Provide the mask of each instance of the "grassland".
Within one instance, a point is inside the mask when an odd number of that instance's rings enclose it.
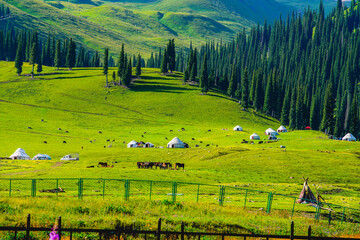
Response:
[[[0,160],[0,177],[5,178],[77,178],[81,177],[154,180],[188,182],[243,187],[297,196],[302,189],[302,177],[308,177],[328,202],[354,208],[360,208],[359,159],[359,143],[329,140],[323,133],[315,131],[292,131],[280,135],[281,140],[275,143],[259,144],[241,144],[255,131],[265,140],[264,130],[270,127],[277,129],[279,121],[251,111],[242,111],[237,102],[215,89],[202,96],[198,87],[181,83],[181,73],[161,75],[157,69],[143,69],[142,79],[134,79],[131,90],[116,86],[105,88],[105,79],[100,68],[94,68],[57,71],[45,66],[43,74],[32,79],[28,76],[16,76],[13,62],[0,62],[0,157],[10,156],[18,147],[24,148],[31,157],[38,153],[48,153],[54,160],[47,161]],[[82,220],[87,227],[112,227],[117,218],[129,224],[126,214],[119,213],[100,224],[101,219],[104,215],[101,209],[117,201],[134,209],[130,219],[139,219],[140,225],[145,226],[147,217],[140,218],[149,208],[149,204],[161,204],[149,220],[152,227],[158,217],[175,218],[170,211],[175,205],[167,206],[164,200],[151,202],[133,199],[129,202],[113,199],[102,200],[89,198],[71,201],[61,210],[54,208],[50,209],[43,205],[60,206],[66,200],[42,197],[38,199],[5,198],[1,200],[2,212],[0,216],[7,223],[20,222],[27,212],[39,214],[36,221],[39,225],[46,224],[57,215],[71,216],[71,208],[87,207],[92,214]],[[264,215],[263,211],[243,211],[231,206],[220,207],[207,203],[193,204],[185,202],[180,204],[182,209],[173,222],[195,219],[191,212],[200,215],[214,207],[220,216],[204,216],[203,226],[215,221],[225,227],[236,223],[239,229],[243,227],[249,231],[255,232],[255,226],[261,226],[257,232],[281,232],[284,227],[289,225],[289,214],[276,209],[269,215]],[[151,142],[157,147],[166,145],[175,135],[192,147],[188,149],[128,149],[125,144],[133,140]],[[306,231],[305,225],[309,223],[316,225],[319,234],[330,235],[356,234],[360,230],[352,224],[326,226],[324,222],[314,223],[309,218],[300,231]],[[185,162],[185,171],[137,169],[137,161]],[[59,160],[62,156],[75,152],[80,153],[80,161],[63,163]],[[100,162],[108,162],[114,168],[86,168],[90,166],[96,166]],[[21,209],[11,216],[2,213],[8,212],[7,207],[11,209]],[[244,128],[244,132],[236,132],[231,129],[238,124]],[[300,211],[295,217],[301,225],[304,216]],[[30,65],[24,64],[24,73],[30,72]],[[280,149],[280,145],[286,146],[286,150]]]

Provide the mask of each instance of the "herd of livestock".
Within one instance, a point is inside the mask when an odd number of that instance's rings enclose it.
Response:
[[[153,169],[154,166],[156,170],[159,166],[160,169],[173,169],[172,167],[173,167],[171,163],[165,162],[137,162],[137,167],[140,168],[149,169]],[[177,170],[180,168],[183,168],[184,171],[184,163],[175,163],[175,167],[174,169]]]

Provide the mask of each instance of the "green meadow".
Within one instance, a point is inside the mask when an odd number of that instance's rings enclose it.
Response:
[[[49,154],[53,160],[0,160],[0,175],[2,179],[92,178],[164,181],[216,185],[235,186],[297,197],[302,189],[303,177],[309,177],[312,190],[316,193],[315,188],[329,203],[360,209],[360,160],[359,143],[330,140],[323,133],[316,131],[292,131],[281,133],[278,141],[261,144],[257,141],[242,143],[244,138],[247,142],[252,133],[258,133],[263,141],[267,141],[264,131],[270,127],[276,130],[281,125],[277,120],[250,110],[244,112],[237,101],[214,89],[206,95],[202,95],[197,85],[182,84],[182,74],[177,72],[164,76],[156,69],[144,69],[140,79],[134,79],[130,90],[116,85],[105,89],[105,79],[100,68],[85,68],[70,70],[45,67],[44,72],[33,79],[26,75],[16,76],[14,62],[0,62],[0,157],[8,157],[18,148],[23,148],[30,157],[40,153]],[[127,202],[122,196],[111,195],[111,191],[103,199],[98,191],[89,192],[81,201],[75,194],[71,197],[50,197],[46,195],[33,198],[7,197],[5,182],[0,180],[1,197],[0,204],[0,221],[10,225],[25,222],[26,213],[34,215],[36,225],[43,226],[54,221],[56,216],[63,215],[66,226],[110,228],[118,224],[130,224],[135,221],[139,228],[155,227],[158,218],[167,219],[169,229],[179,228],[181,221],[187,222],[190,229],[225,229],[233,226],[238,231],[262,233],[288,233],[291,219],[292,200],[285,200],[279,196],[275,197],[271,213],[265,213],[267,195],[257,204],[258,195],[249,197],[248,208],[243,208],[243,194],[238,200],[241,204],[231,204],[232,191],[235,197],[237,189],[228,191],[222,208],[215,199],[218,195],[218,187],[214,187],[212,200],[196,202],[195,191],[178,187],[178,192],[188,191],[191,198],[178,196],[176,204],[166,194],[171,192],[170,186],[150,199],[137,197],[134,193]],[[325,214],[320,222],[314,220],[314,208],[297,204],[293,218],[299,229],[299,234],[305,234],[309,225],[313,225],[316,233],[322,236],[356,235],[360,232],[358,224],[345,221],[341,224],[341,209],[335,209],[335,221],[328,225]],[[185,170],[138,169],[136,162],[156,162],[185,163]],[[189,144],[189,149],[169,149],[165,146],[174,136]],[[150,142],[156,146],[151,149],[125,147],[130,140]],[[80,161],[60,161],[61,157],[70,153],[79,153]],[[352,214],[352,222],[360,222],[359,211]],[[97,167],[100,161],[114,166],[107,168]],[[23,74],[29,73],[32,68],[25,62]],[[232,130],[237,124],[245,130],[239,133]]]

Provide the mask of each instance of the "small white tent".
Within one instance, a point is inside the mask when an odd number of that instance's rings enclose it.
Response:
[[[347,141],[356,141],[356,139],[351,133],[347,133],[342,139],[342,140]]]
[[[154,148],[154,144],[153,144],[149,142],[145,143],[143,147],[146,148]]]
[[[178,138],[176,137],[172,139],[167,145],[168,148],[185,148],[185,144]]]
[[[133,140],[127,144],[127,148],[136,148],[138,145],[139,144],[135,141]]]
[[[252,140],[260,140],[260,136],[255,133],[251,135],[250,138]]]
[[[51,160],[51,157],[49,155],[45,154],[39,154],[35,155],[32,159],[33,160]]]
[[[283,132],[287,132],[287,129],[283,126],[281,125],[277,130],[278,133]]]
[[[243,128],[241,126],[238,125],[232,129],[235,131],[243,131]]]
[[[24,149],[19,148],[8,158],[15,159],[28,160],[32,159],[26,154]]]
[[[276,131],[271,128],[268,128],[265,132],[266,135],[273,135],[274,136],[279,135]]]

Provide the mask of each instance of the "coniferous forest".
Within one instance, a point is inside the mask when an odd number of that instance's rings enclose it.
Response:
[[[251,106],[256,111],[278,119],[292,129],[303,129],[309,125],[311,129],[324,131],[332,137],[340,137],[349,132],[359,138],[359,123],[358,84],[360,76],[360,0],[352,0],[349,8],[344,7],[341,0],[338,1],[337,7],[326,17],[322,1],[318,11],[307,9],[301,14],[293,13],[270,24],[265,23],[252,28],[249,33],[243,32],[238,34],[232,42],[228,43],[209,42],[198,49],[190,44],[189,51],[180,48],[175,55],[175,41],[171,39],[164,49],[159,48],[159,53],[151,54],[146,63],[147,67],[159,68],[162,73],[175,70],[184,72],[183,81],[199,82],[202,92],[206,93],[210,88],[219,88],[232,97],[239,100],[244,111]],[[49,34],[47,38],[39,39],[37,32],[9,29],[0,31],[0,60],[15,60],[16,72],[21,75],[22,62],[27,61],[33,65],[38,64],[38,72],[42,71],[41,65],[72,68],[77,67],[102,67],[100,54],[96,51],[92,52],[81,46],[77,46],[73,39],[57,40]],[[105,66],[118,66],[117,78],[113,72],[113,83],[129,86],[131,81],[131,70],[125,70],[135,66],[144,67],[146,62],[139,56],[128,57],[123,46],[116,64],[110,54]],[[2,7],[1,14],[8,16],[12,13]]]
[[[309,125],[311,129],[324,131],[332,137],[341,137],[349,131],[359,138],[359,127],[358,84],[360,76],[360,34],[359,30],[360,22],[360,2],[352,1],[350,8],[344,8],[341,0],[339,0],[337,6],[327,17],[321,2],[318,11],[308,9],[302,14],[294,13],[269,25],[265,22],[263,26],[258,26],[251,29],[250,34],[239,33],[234,41],[230,43],[209,43],[201,47],[199,51],[191,49],[187,66],[180,70],[185,70],[185,80],[194,80],[202,65],[201,63],[206,55],[210,87],[218,87],[234,98],[239,99],[244,110],[251,105],[254,110],[279,119],[283,125],[287,125],[292,129],[303,129]]]

